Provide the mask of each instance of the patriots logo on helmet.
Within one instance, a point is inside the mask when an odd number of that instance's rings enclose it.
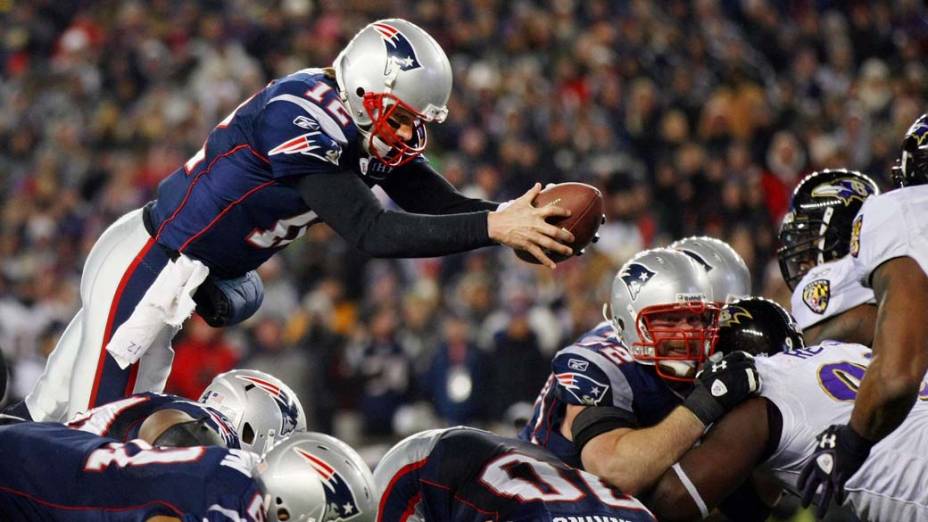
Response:
[[[713,268],[706,260],[695,252],[687,249],[680,250],[685,254],[691,258],[701,266],[703,267],[706,272],[710,272]]]
[[[555,375],[559,385],[582,404],[589,405],[598,405],[605,397],[606,393],[609,389],[609,385],[598,382],[591,378],[582,374],[571,372],[560,373]]]
[[[347,482],[335,469],[322,459],[305,450],[298,448],[292,448],[298,455],[308,462],[320,477],[326,497],[326,502],[328,506],[326,520],[331,521],[348,520],[359,515],[360,510],[354,494]]]
[[[860,240],[862,224],[863,214],[859,214],[852,223],[852,227],[849,248],[850,254],[854,257],[858,256],[860,249]]]
[[[820,185],[814,188],[811,193],[812,197],[819,198],[835,198],[839,200],[846,206],[855,201],[863,202],[872,192],[866,183],[854,178],[840,178],[831,182]]]
[[[268,393],[272,397],[279,408],[282,416],[282,424],[278,434],[282,436],[291,433],[296,429],[299,412],[295,401],[283,390],[278,386],[268,381],[253,376],[245,375],[239,375],[235,377],[247,382]]]
[[[218,431],[225,442],[227,447],[234,447],[235,442],[238,438],[234,428],[229,420],[220,412],[209,407],[202,408],[206,411],[210,418],[211,427]]]
[[[727,305],[721,311],[719,317],[719,325],[722,327],[727,327],[736,324],[740,324],[741,318],[748,320],[753,319],[752,314],[746,309],[740,306],[734,305]]]
[[[802,296],[803,301],[810,310],[816,314],[820,314],[824,313],[828,305],[830,297],[830,281],[827,279],[817,279],[807,284],[803,289]]]
[[[402,32],[390,25],[383,23],[374,23],[373,28],[381,37],[384,42],[387,54],[387,60],[383,75],[388,76],[392,73],[397,71],[393,68],[398,67],[400,71],[407,71],[421,67],[413,47],[411,43]]]
[[[630,263],[619,275],[624,282],[633,301],[635,301],[644,285],[657,273],[640,263]]]

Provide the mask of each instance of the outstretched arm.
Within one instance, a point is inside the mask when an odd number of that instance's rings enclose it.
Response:
[[[763,459],[770,438],[768,420],[768,401],[762,398],[754,398],[741,404],[713,426],[701,445],[687,452],[674,468],[664,473],[651,493],[643,500],[660,520],[686,520],[701,519],[750,477],[753,469]]]
[[[415,161],[397,169],[389,175],[379,184],[389,196],[405,211],[427,214],[445,214],[496,210],[500,203],[464,196],[450,183],[425,161]]]
[[[540,208],[531,207],[531,202],[540,190],[539,184],[504,210],[489,213],[485,211],[440,215],[431,215],[389,211],[384,208],[360,178],[348,171],[307,175],[298,181],[298,188],[306,204],[340,235],[365,253],[375,257],[432,257],[452,254],[498,243],[527,250],[552,269],[556,265],[543,253],[542,248],[570,255],[573,249],[557,241],[571,242],[573,238],[569,232],[544,222],[546,217],[568,215],[570,211],[551,205]]]

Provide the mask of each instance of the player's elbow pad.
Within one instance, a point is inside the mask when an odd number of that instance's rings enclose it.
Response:
[[[251,271],[240,277],[231,279],[220,279],[209,276],[200,286],[193,297],[197,305],[196,310],[210,326],[217,327],[234,325],[242,322],[252,316],[258,309],[263,301],[264,293],[263,283],[256,271]]]

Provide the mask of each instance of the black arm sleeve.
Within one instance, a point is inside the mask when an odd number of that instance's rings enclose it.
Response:
[[[405,211],[427,214],[450,214],[455,213],[496,210],[499,203],[464,196],[459,192],[442,176],[425,161],[416,161],[392,171],[379,185]]]
[[[632,413],[616,407],[587,407],[576,416],[572,424],[571,431],[575,447],[580,451],[591,440],[601,434],[621,428],[628,428],[635,429],[639,427]]]
[[[340,172],[310,175],[299,180],[297,186],[306,204],[341,236],[366,254],[376,257],[432,257],[452,254],[494,244],[487,235],[487,211],[460,213],[438,216],[389,211],[384,208],[363,181],[351,172]]]

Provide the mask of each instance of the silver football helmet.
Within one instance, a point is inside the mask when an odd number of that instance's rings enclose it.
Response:
[[[283,437],[295,431],[305,431],[307,427],[305,413],[297,396],[288,386],[278,379],[264,372],[248,369],[236,369],[216,376],[200,397],[199,401],[216,409],[229,419],[237,432],[243,448],[260,453],[270,446],[274,439]]]
[[[427,140],[425,123],[445,121],[448,112],[447,105],[452,85],[452,72],[450,62],[438,43],[421,28],[405,20],[393,18],[373,22],[358,32],[333,62],[340,95],[362,135],[367,152],[389,166],[397,166],[412,160],[424,151]],[[395,133],[390,121],[392,116],[402,114],[413,116],[413,139],[403,140]]]
[[[634,359],[638,362],[655,365],[658,375],[669,380],[691,381],[697,367],[713,353],[717,337],[719,306],[711,300],[712,290],[706,271],[691,258],[682,252],[667,248],[659,248],[639,253],[623,265],[613,280],[611,296],[611,320],[618,333],[628,346]]]
[[[262,456],[262,461],[257,465],[255,478],[260,490],[264,495],[264,501],[267,508],[267,521],[289,521],[323,522],[326,518],[327,499],[320,470],[325,463],[313,456],[312,451],[314,440],[306,438],[307,433],[296,433],[280,440]]]
[[[336,522],[340,521],[371,522],[376,520],[379,498],[376,494],[372,473],[358,453],[345,443],[331,436],[316,432],[297,432],[277,442],[268,452],[265,458],[267,469],[258,476],[260,483],[265,484],[269,493],[281,491],[294,491],[298,484],[287,484],[299,481],[306,469],[314,471],[322,483],[321,496],[283,497],[284,503],[280,503],[274,498],[269,499],[270,512],[275,512],[274,506],[290,504],[288,510],[302,513],[312,510],[315,514],[319,505],[324,506],[324,515],[316,522]]]
[[[740,255],[726,242],[715,238],[704,236],[692,236],[677,241],[671,244],[670,248],[682,251],[693,259],[706,270],[712,289],[714,301],[722,304],[751,295],[751,274],[746,264]]]
[[[442,435],[451,428],[442,428],[423,431],[409,436],[395,445],[381,458],[374,471],[373,476],[379,499],[388,493],[387,489],[396,477],[400,476],[409,465],[426,460]],[[425,522],[426,520],[423,504],[420,496],[418,501],[408,507],[408,515],[407,522]]]

